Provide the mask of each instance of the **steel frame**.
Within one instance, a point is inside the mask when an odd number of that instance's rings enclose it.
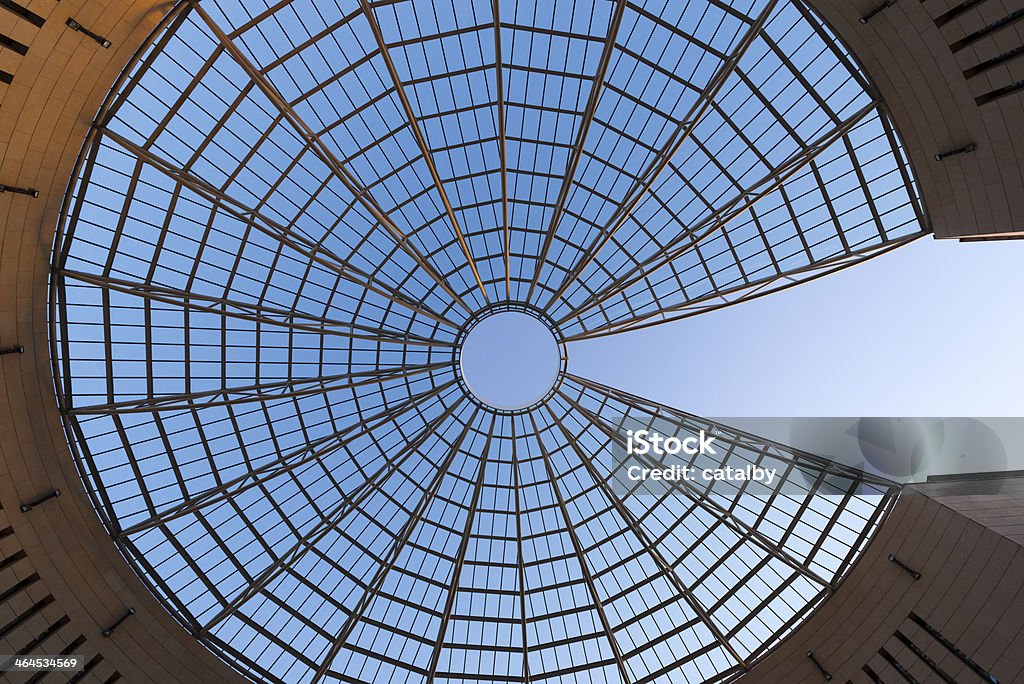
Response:
[[[393,678],[571,681],[579,675],[648,683],[668,673],[682,681],[729,681],[748,669],[839,586],[899,494],[893,483],[568,373],[565,344],[677,320],[793,287],[905,245],[930,229],[884,101],[803,0],[770,0],[749,16],[718,0],[703,0],[709,15],[692,27],[624,0],[603,8],[577,3],[574,17],[527,15],[498,0],[459,13],[438,3],[360,1],[356,10],[313,18],[284,0],[251,17],[225,15],[214,0],[181,0],[167,15],[103,102],[78,163],[54,246],[50,313],[57,396],[73,456],[104,523],[132,566],[183,626],[241,672],[258,681],[383,681]],[[515,412],[494,409],[472,395],[460,372],[460,343],[478,319],[507,309],[531,313],[551,328],[564,353],[558,379],[540,403]],[[770,491],[739,484],[731,498],[688,482],[658,492],[639,485],[621,489],[616,469],[626,424],[719,430],[724,463],[775,464],[783,475]],[[779,37],[793,30],[858,91],[847,99],[824,78],[812,82]],[[811,129],[789,102],[764,93],[770,77],[797,91],[822,123]],[[765,600],[737,607],[727,600],[756,582],[769,588]],[[494,672],[458,672],[460,653],[497,663]],[[159,83],[161,65],[181,68],[180,84]],[[541,45],[565,45],[560,61],[535,49]],[[738,101],[757,103],[754,119],[744,118]],[[183,46],[184,28],[208,41]],[[472,640],[477,628],[501,636]]]

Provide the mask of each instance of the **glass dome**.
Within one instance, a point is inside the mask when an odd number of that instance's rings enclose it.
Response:
[[[185,629],[250,679],[269,682],[695,682],[728,680],[744,672],[836,589],[899,492],[893,484],[569,373],[571,343],[690,316],[790,287],[903,245],[928,231],[913,177],[882,100],[828,27],[800,0],[652,0],[533,3],[402,0],[205,0],[176,4],[117,82],[97,116],[69,191],[54,250],[50,311],[56,391],[73,453],[100,518],[136,572]],[[547,328],[559,348],[555,381],[541,398],[506,407],[480,398],[465,384],[459,366],[463,340],[483,317],[510,312],[530,315]],[[622,476],[631,466],[657,467],[660,458],[625,453],[629,430],[714,434],[716,452],[686,457],[692,467],[776,468],[775,482],[635,482]]]

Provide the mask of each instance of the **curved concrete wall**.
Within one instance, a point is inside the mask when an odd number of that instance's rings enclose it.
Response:
[[[956,682],[977,683],[987,681],[921,625],[921,621],[1003,684],[1024,681],[1024,479],[945,485],[921,485],[908,488],[865,553],[836,593],[765,659],[739,680],[744,684],[769,684],[825,681],[822,672],[806,654],[810,651],[832,677],[832,681],[871,684],[870,670],[883,682],[906,681],[885,653],[923,684],[945,681],[901,637],[910,642]],[[888,558],[890,554],[921,575],[919,580]]]
[[[54,400],[48,347],[46,298],[50,249],[63,195],[94,113],[121,69],[170,6],[146,0],[17,0],[31,13],[26,19],[0,6],[0,33],[28,48],[0,51],[0,70],[12,75],[8,85],[0,73],[0,185],[39,189],[38,199],[8,191],[0,194],[0,348],[23,344],[26,353],[0,356],[0,631],[0,653],[16,653],[31,645],[31,653],[58,653],[68,647],[92,663],[84,682],[228,682],[241,680],[175,622],[149,593],[119,554],[94,513],[69,453]],[[109,50],[65,25],[69,16],[111,41]],[[19,505],[55,489],[63,493],[25,513]],[[136,611],[107,639],[101,634],[131,607]],[[31,675],[11,675],[9,681],[26,681]]]
[[[883,0],[808,0],[826,19],[856,55],[878,87],[893,116],[919,180],[922,194],[936,238],[1016,237],[1024,235],[1024,77],[1024,0],[899,0],[863,24],[858,20],[883,4]],[[977,150],[936,161],[935,156],[971,145]]]

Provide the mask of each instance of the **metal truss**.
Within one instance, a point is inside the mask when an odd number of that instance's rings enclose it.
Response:
[[[884,101],[826,25],[800,0],[755,0],[746,12],[723,0],[520,3],[515,2],[258,0],[254,3],[184,0],[173,8],[124,72],[98,112],[66,199],[54,247],[50,310],[56,392],[71,450],[99,515],[131,565],[183,627],[251,680],[265,682],[710,682],[732,680],[753,666],[841,584],[900,492],[895,484],[566,372],[539,403],[521,410],[496,410],[472,395],[459,367],[460,344],[473,324],[491,312],[525,311],[548,325],[561,345],[677,320],[761,297],[861,263],[929,233],[928,218]],[[630,481],[629,467],[662,468],[663,458],[625,453],[627,429],[714,433],[718,453],[688,457],[689,467],[772,467],[775,482]]]

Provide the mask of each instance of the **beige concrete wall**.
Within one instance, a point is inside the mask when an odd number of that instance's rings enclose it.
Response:
[[[1024,53],[1011,52],[1024,46],[1024,17],[1005,22],[1024,9],[1024,0],[984,0],[950,19],[947,14],[964,4],[964,0],[900,0],[863,25],[858,20],[883,0],[806,0],[820,12],[853,51],[880,90],[894,118],[918,177],[936,238],[1023,234],[1024,222],[1024,89],[985,102],[992,92],[1024,80]],[[937,162],[933,155],[962,147],[975,142],[978,151]],[[963,39],[1002,20],[1005,24],[962,46]],[[978,68],[988,61],[1012,55],[988,68]]]
[[[984,523],[999,520],[1024,520],[1024,479],[1017,479],[983,494],[949,493],[949,485],[923,485],[910,488],[904,493],[868,550],[836,593],[764,660],[739,680],[743,683],[821,682],[824,678],[806,654],[811,650],[837,682],[870,683],[862,666],[867,665],[885,682],[905,681],[879,653],[884,648],[921,683],[943,681],[894,636],[899,630],[958,682],[981,682],[979,677],[909,618],[915,613],[1003,683],[1024,681],[1024,550],[1019,539],[1002,535],[1006,528],[988,528]],[[887,558],[891,553],[922,575],[918,581]],[[965,516],[964,511],[987,511],[981,515]]]
[[[85,681],[106,682],[117,676],[125,682],[225,682],[241,680],[194,640],[162,608],[124,562],[93,511],[68,452],[54,400],[47,337],[46,300],[49,254],[62,198],[92,117],[115,77],[170,5],[144,0],[19,0],[23,6],[46,19],[41,29],[0,7],[0,32],[30,47],[24,56],[10,50],[0,51],[0,69],[14,75],[10,85],[0,84],[0,184],[35,187],[41,192],[38,200],[8,192],[0,195],[0,348],[23,343],[26,354],[0,356],[0,597],[0,628],[15,623],[0,639],[0,653],[16,653],[49,629],[56,630],[32,652],[55,653],[83,638],[73,650],[97,661]],[[114,43],[109,50],[64,25],[69,15]],[[19,510],[20,504],[57,487],[64,494],[25,514]],[[108,639],[100,633],[130,607],[138,611]]]

